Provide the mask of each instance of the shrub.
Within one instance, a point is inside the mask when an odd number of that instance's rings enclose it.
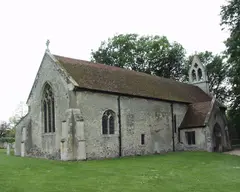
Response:
[[[0,142],[5,143],[3,142],[11,143],[15,142],[15,138],[13,137],[2,137],[1,139],[0,137]]]

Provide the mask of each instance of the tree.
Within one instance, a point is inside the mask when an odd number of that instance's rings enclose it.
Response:
[[[9,131],[9,124],[7,122],[3,121],[1,122],[0,123],[0,138],[2,138],[6,136],[7,134],[8,129]]]
[[[27,106],[24,102],[20,102],[16,108],[13,116],[9,118],[10,127],[13,128],[20,122],[23,117],[27,114],[28,110]]]
[[[226,54],[228,58],[228,61],[230,65],[230,71],[229,75],[230,77],[230,82],[232,86],[233,97],[233,101],[229,113],[230,122],[232,123],[233,129],[234,129],[238,132],[238,136],[240,139],[240,0],[229,0],[225,6],[224,4],[221,8],[221,13],[220,11],[221,19],[221,25],[222,27],[230,32],[230,34],[229,38],[225,41],[226,49]]]
[[[14,129],[8,129],[6,135],[6,137],[13,138],[15,137],[16,130]]]
[[[228,70],[229,66],[228,65],[224,60],[224,56],[220,55],[215,55],[211,52],[207,51],[203,52],[201,52],[197,53],[197,57],[198,56],[200,60],[206,68],[208,78],[209,82],[209,86],[210,92],[211,92],[215,95],[217,99],[223,103],[228,103],[231,95],[231,87],[227,85],[228,79]],[[187,58],[186,63],[186,67],[184,72],[185,76],[185,81],[188,80],[188,71],[191,65],[194,55],[191,55]]]
[[[113,66],[116,66],[150,74],[168,78],[173,78],[179,80],[182,76],[182,70],[184,67],[184,62],[185,52],[184,48],[180,44],[176,42],[170,43],[165,36],[140,36],[137,34],[120,34],[108,39],[108,41],[103,41],[98,49],[98,50],[91,52],[93,62],[102,63]]]
[[[0,143],[6,143],[4,142],[13,143],[15,140],[15,130],[11,129],[9,123],[8,123],[4,121],[0,122]]]
[[[165,36],[162,37],[158,36],[140,36],[136,34],[127,34],[125,35],[121,34],[108,39],[108,41],[103,41],[97,51],[92,51],[92,61],[109,65],[116,66],[150,74],[168,78],[174,78],[175,80],[184,81],[188,80],[188,70],[193,58],[193,54],[186,59],[184,48],[179,43],[175,42],[171,44]],[[208,77],[210,85],[210,91],[214,93],[219,100],[226,103],[230,95],[229,87],[225,86],[228,79],[228,65],[224,61],[224,57],[220,55],[215,55],[211,52],[206,51],[198,53],[200,59],[206,67],[208,72]]]

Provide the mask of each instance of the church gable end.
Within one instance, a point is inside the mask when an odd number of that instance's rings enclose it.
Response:
[[[71,89],[73,86],[71,82],[68,78],[64,71],[56,62],[55,58],[47,51],[45,53],[38,71],[27,102],[29,109],[28,118],[31,119],[32,124],[31,128],[32,142],[32,147],[28,155],[35,156],[49,156],[49,158],[59,159],[60,157],[59,151],[60,147],[61,131],[61,122],[64,117],[65,111],[69,108],[71,95],[72,94]]]
[[[210,113],[208,118],[206,119],[208,127],[207,128],[207,132],[208,140],[210,141],[208,145],[208,151],[217,151],[219,152],[231,149],[229,137],[227,120],[226,117],[225,111],[221,109],[222,105],[219,105],[218,101],[216,99],[215,101],[212,108],[211,113]]]

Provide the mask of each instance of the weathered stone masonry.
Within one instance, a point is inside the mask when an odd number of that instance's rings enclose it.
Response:
[[[67,58],[52,55],[46,51],[28,99],[29,112],[16,127],[16,140],[15,155],[36,157],[61,160],[77,160],[110,158],[122,156],[143,155],[185,150],[200,150],[209,151],[230,149],[227,123],[224,112],[224,108],[219,107],[218,103],[208,95],[208,83],[204,71],[204,66],[200,64],[198,59],[194,58],[191,69],[198,73],[200,68],[204,74],[197,73],[196,79],[191,78],[195,86],[177,83],[171,80],[161,79],[138,73],[126,71],[126,79],[124,70]],[[44,109],[43,100],[44,89],[46,85],[50,86],[53,93],[54,108]],[[138,84],[130,79],[136,75],[136,82],[145,82],[147,79],[154,89],[149,89],[149,96],[142,96],[148,93]],[[120,85],[114,84],[115,78],[119,73],[123,75],[119,77]],[[193,93],[181,93],[182,87],[185,91],[189,90]],[[51,131],[46,128],[47,123],[52,126]],[[112,115],[104,116],[107,111],[111,111]],[[101,81],[94,79],[96,77],[102,77]],[[153,98],[162,96],[166,99]],[[48,112],[55,114],[53,118]],[[99,90],[93,87],[99,85]],[[131,95],[134,89],[136,95]],[[202,90],[196,88],[198,85]],[[158,88],[154,83],[159,84]],[[156,91],[160,95],[155,95]],[[119,91],[117,93],[111,90]],[[140,86],[137,90],[136,86]]]

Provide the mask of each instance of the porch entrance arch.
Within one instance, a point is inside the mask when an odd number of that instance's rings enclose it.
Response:
[[[217,123],[216,123],[213,129],[213,151],[216,152],[222,152],[223,138],[222,130],[219,124]]]

